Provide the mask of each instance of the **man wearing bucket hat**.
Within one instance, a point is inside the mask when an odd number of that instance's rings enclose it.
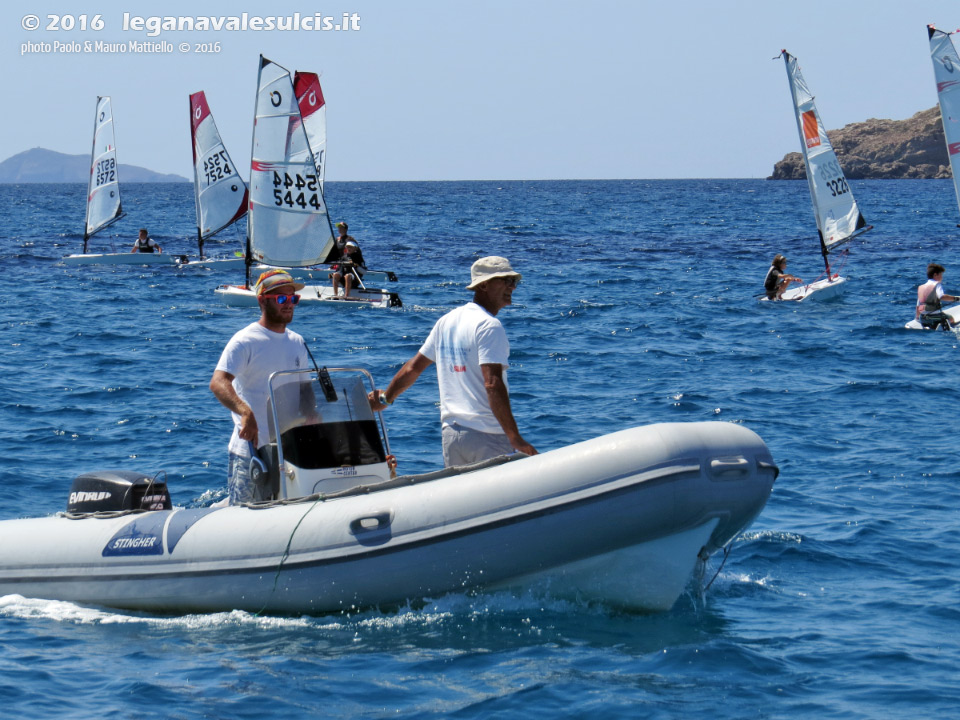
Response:
[[[260,319],[237,332],[224,348],[209,386],[214,395],[232,414],[234,426],[228,448],[228,487],[230,504],[270,500],[272,492],[269,483],[259,484],[251,479],[250,468],[252,451],[268,443],[267,403],[269,396],[268,379],[273,372],[307,367],[308,351],[302,336],[287,329],[299,298],[295,293],[304,287],[283,270],[273,270],[261,274],[254,288],[261,311]]]
[[[375,390],[368,396],[373,410],[383,410],[412,385],[426,368],[436,362],[441,403],[442,445],[445,466],[464,465],[517,451],[532,455],[538,451],[521,436],[511,409],[506,377],[510,348],[503,326],[496,316],[500,310],[512,303],[512,294],[521,277],[504,257],[491,256],[479,259],[471,266],[471,281],[466,289],[475,291],[473,300],[441,317],[416,355],[397,372],[385,391]]]

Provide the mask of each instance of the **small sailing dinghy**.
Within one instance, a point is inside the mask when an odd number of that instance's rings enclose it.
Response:
[[[189,95],[194,173],[195,200],[197,219],[197,235],[199,255],[203,258],[205,241],[234,224],[247,213],[248,189],[224,145],[203,91]]]
[[[321,193],[324,193],[327,136],[326,113],[326,105],[318,75],[311,72],[296,71],[294,75],[294,89],[309,144],[314,157]],[[330,272],[338,268],[335,261],[332,266],[316,268],[304,268],[290,273],[296,279],[305,281],[326,279]],[[362,278],[367,282],[397,281],[397,275],[393,271],[368,268]],[[329,265],[332,258],[328,257],[324,262]]]
[[[670,610],[697,570],[747,528],[766,504],[778,471],[766,446],[754,432],[738,424],[721,422],[668,423],[631,428],[530,456],[516,454],[424,474],[394,477],[386,432],[371,410],[365,394],[374,384],[364,369],[289,370],[272,376],[270,446],[260,449],[264,462],[251,464],[279,499],[258,504],[184,509],[173,505],[165,481],[129,470],[88,472],[74,479],[65,515],[0,521],[0,593],[161,613],[231,611],[318,614],[376,607],[386,610],[451,593],[514,589],[638,610]]]
[[[956,159],[960,151],[960,58],[949,33],[936,29],[932,24],[927,26],[928,36],[942,122],[956,197],[960,206],[960,164]],[[935,323],[928,321],[925,325],[916,317],[905,324],[906,329],[935,329],[939,327],[950,329],[945,323]],[[960,304],[942,308],[942,315],[949,316],[954,321],[960,321]]]
[[[316,163],[306,131],[290,73],[283,67],[261,56],[258,74],[257,94],[251,158],[250,197],[247,223],[246,282],[245,286],[221,286],[215,291],[226,304],[234,306],[257,306],[257,299],[250,287],[250,270],[252,265],[259,263],[275,267],[294,268],[313,266],[330,257],[335,242],[326,204],[320,186]],[[304,304],[325,302],[356,306],[395,307],[402,305],[398,294],[386,290],[367,288],[360,282],[349,297],[336,296],[331,285],[308,285],[297,293]]]
[[[867,225],[848,185],[814,103],[814,98],[803,78],[796,58],[786,51],[782,50],[788,76],[807,179],[820,240],[820,246],[825,266],[825,275],[813,282],[788,289],[782,296],[782,300],[803,301],[809,299],[825,300],[843,293],[846,279],[830,269],[829,253],[873,227]]]
[[[98,264],[176,264],[182,259],[174,254],[117,252],[109,253],[88,253],[88,242],[91,237],[123,217],[118,176],[118,168],[111,100],[110,96],[98,96],[97,101],[91,158],[91,166],[86,203],[86,215],[82,254],[72,254],[63,258],[62,263],[69,265]]]
[[[937,29],[932,24],[927,27],[941,117],[953,180],[955,195],[960,206],[960,164],[956,160],[960,154],[960,58],[951,37],[955,33],[947,33]]]

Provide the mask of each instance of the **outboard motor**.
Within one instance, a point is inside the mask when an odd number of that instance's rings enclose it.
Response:
[[[95,471],[77,476],[72,484],[67,506],[67,513],[84,513],[171,509],[172,505],[166,483],[138,472],[126,471]]]

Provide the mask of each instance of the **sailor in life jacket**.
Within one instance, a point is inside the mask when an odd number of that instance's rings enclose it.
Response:
[[[162,253],[162,248],[149,237],[146,229],[142,227],[139,231],[139,236],[132,249],[131,252],[151,253],[155,252]]]
[[[927,282],[918,287],[915,318],[925,326],[935,328],[947,322],[951,326],[956,326],[960,321],[953,320],[947,313],[942,311],[942,302],[955,302],[960,300],[960,296],[946,294],[942,287],[942,281],[945,271],[944,267],[936,263],[929,263],[927,270]]]
[[[802,283],[800,278],[792,275],[786,274],[787,259],[781,254],[777,254],[773,260],[764,281],[764,288],[766,296],[769,300],[779,300],[791,282]]]

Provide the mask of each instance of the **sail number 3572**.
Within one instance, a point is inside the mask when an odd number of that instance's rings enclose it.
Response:
[[[274,202],[276,206],[298,207],[302,209],[312,208],[318,210],[323,207],[318,194],[319,186],[317,176],[309,174],[304,177],[298,174],[291,175],[287,173],[280,174],[274,170],[273,177],[274,193]]]
[[[95,174],[95,187],[99,187],[108,183],[116,182],[116,159],[111,157],[102,160],[96,163],[94,170]]]

